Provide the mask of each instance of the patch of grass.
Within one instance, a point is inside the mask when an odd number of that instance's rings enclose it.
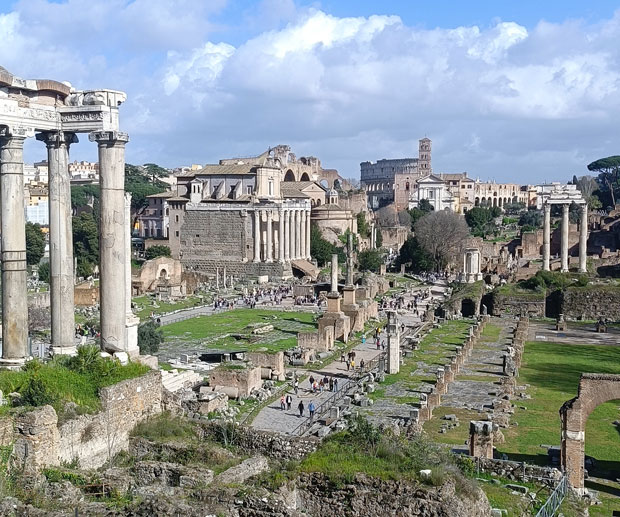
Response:
[[[297,343],[297,332],[304,331],[315,331],[314,314],[305,312],[289,312],[264,309],[236,309],[234,310],[206,316],[201,316],[161,327],[166,340],[201,341],[209,348],[225,349],[231,347],[241,350],[255,350],[259,348],[265,348],[272,353],[294,347]],[[257,323],[272,324],[274,331],[259,335],[253,335],[251,326]]]
[[[62,419],[66,402],[75,402],[81,411],[94,412],[100,409],[99,389],[129,379],[141,376],[150,371],[147,366],[131,362],[123,366],[116,360],[100,358],[98,347],[85,346],[78,349],[78,355],[73,357],[61,356],[44,364],[36,360],[28,362],[22,370],[15,371],[7,370],[0,371],[0,389],[5,393],[18,392],[26,398],[25,402],[30,405],[42,405],[48,403],[52,405]]]
[[[472,420],[481,420],[484,414],[478,411],[440,406],[433,410],[433,418],[424,422],[423,427],[426,432],[433,441],[453,445],[464,445],[469,436],[469,422]],[[459,421],[459,426],[448,430],[444,433],[440,433],[439,431],[443,425],[453,423],[442,419],[447,414],[455,414]]]
[[[194,307],[204,305],[208,303],[206,299],[202,299],[196,296],[191,296],[184,299],[173,302],[156,301],[152,298],[146,295],[132,298],[132,303],[135,307],[134,312],[140,319],[142,321],[149,319],[152,313],[155,315],[162,315],[176,310]],[[150,304],[154,301],[159,307],[154,307]]]
[[[131,436],[145,438],[152,441],[160,443],[173,440],[185,441],[197,439],[197,435],[195,427],[189,420],[174,416],[167,411],[137,424],[131,433]]]
[[[501,327],[490,323],[487,323],[483,330],[481,334],[481,341],[486,342],[497,342],[499,338],[501,330]]]
[[[563,403],[577,395],[579,379],[582,372],[620,374],[620,348],[596,345],[572,345],[547,342],[526,342],[518,384],[530,384],[528,391],[532,398],[528,400],[518,400],[513,419],[519,425],[505,430],[506,443],[497,446],[498,450],[515,458],[546,464],[546,450],[539,448],[541,444],[560,445],[560,434],[561,428],[559,410]],[[619,466],[614,462],[620,462],[620,450],[617,446],[618,430],[611,423],[618,418],[617,402],[611,401],[601,405],[591,413],[586,426],[586,454],[601,460],[615,463],[606,465],[610,467]],[[520,406],[528,408],[523,410]]]

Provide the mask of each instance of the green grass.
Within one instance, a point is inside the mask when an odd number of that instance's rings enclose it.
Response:
[[[517,400],[513,420],[519,424],[503,431],[507,442],[497,446],[498,450],[518,459],[524,459],[531,462],[546,463],[546,450],[540,447],[541,444],[560,445],[560,437],[561,425],[558,411],[564,402],[577,395],[580,374],[586,372],[620,374],[620,348],[595,345],[572,345],[544,342],[527,342],[518,380],[518,384],[530,384],[528,392],[533,398],[528,400]],[[620,462],[620,448],[618,448],[618,431],[611,423],[618,418],[617,402],[610,401],[596,408],[589,417],[586,428],[586,454],[607,462]],[[611,466],[602,462],[601,467]],[[526,406],[527,410],[519,409]]]
[[[45,392],[41,400],[47,399],[46,403],[50,403],[60,415],[64,410],[64,406],[68,401],[77,404],[81,412],[96,412],[101,406],[99,395],[99,389],[122,381],[140,376],[148,372],[149,368],[138,363],[131,362],[124,366],[115,361],[102,359],[97,365],[104,364],[104,368],[94,368],[90,370],[78,371],[70,366],[70,358],[61,357],[44,364],[33,361],[24,369],[18,371],[4,370],[0,371],[0,390],[6,394],[13,392],[25,393],[29,386],[32,386],[33,379],[37,379]]]
[[[188,297],[184,299],[174,302],[154,301],[159,307],[155,308],[150,304],[155,300],[147,295],[132,298],[132,302],[136,307],[133,312],[139,317],[141,321],[145,321],[150,317],[152,312],[156,315],[162,315],[177,310],[203,305],[207,303],[206,299],[201,300],[199,297],[195,296]]]
[[[423,427],[430,439],[437,442],[454,445],[464,445],[469,436],[469,422],[472,420],[480,420],[480,414],[478,411],[440,406],[433,410],[433,415],[431,419],[424,422]],[[458,418],[460,425],[448,430],[444,433],[439,433],[440,428],[445,424],[452,424],[453,422],[443,420],[443,416],[447,414],[454,414]]]
[[[166,339],[179,339],[187,341],[205,340],[209,348],[223,349],[233,346],[241,350],[253,350],[264,347],[273,352],[288,349],[297,345],[297,332],[302,331],[315,331],[314,314],[305,312],[289,312],[260,309],[236,309],[234,310],[206,316],[201,316],[163,326],[162,330]],[[260,335],[252,335],[251,330],[248,326],[257,323],[273,324],[274,331]]]
[[[488,323],[485,327],[482,332],[480,341],[485,342],[497,342],[500,335],[501,327],[493,324]]]
[[[141,437],[151,441],[163,443],[171,441],[190,441],[197,438],[195,426],[191,421],[180,417],[171,415],[169,412],[164,412],[137,424],[130,434],[134,437]]]

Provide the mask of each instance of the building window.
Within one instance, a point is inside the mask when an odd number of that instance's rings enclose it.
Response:
[[[247,186],[246,189],[247,194],[250,195],[252,194],[252,186]]]
[[[179,215],[177,215],[179,214],[175,215],[175,222],[177,222],[178,224],[179,220]]]
[[[269,180],[268,190],[268,194],[269,196],[273,196],[274,195],[273,180]]]
[[[175,231],[175,236],[178,237],[179,237],[179,231],[177,231],[179,230]]]

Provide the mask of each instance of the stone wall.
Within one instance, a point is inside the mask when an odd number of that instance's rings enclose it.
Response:
[[[0,418],[0,446],[7,446],[13,443],[14,437],[14,422],[12,417],[8,416],[3,416],[5,417]]]
[[[69,463],[77,459],[81,468],[99,468],[112,456],[123,450],[127,450],[129,443],[129,434],[136,424],[153,415],[160,413],[162,409],[161,403],[162,391],[160,371],[151,371],[143,376],[100,389],[102,408],[100,412],[92,415],[84,415],[69,421],[58,427],[58,419],[55,411],[50,405],[38,408],[19,417],[16,422],[17,434],[13,454],[13,461],[18,465],[30,469],[37,469],[47,465],[58,465],[64,462]]]
[[[85,282],[74,287],[74,302],[76,306],[93,306],[99,303],[99,288],[95,286],[91,286],[89,282]]]
[[[320,439],[313,437],[295,437],[273,432],[259,431],[243,426],[239,426],[234,429],[234,434],[229,437],[232,443],[244,451],[254,453],[261,453],[271,458],[285,460],[300,460],[317,449],[320,443]],[[205,436],[218,441],[222,438],[222,425],[215,422],[205,422],[200,424]]]
[[[28,307],[41,308],[46,308],[50,307],[50,291],[44,291],[46,292],[28,293]]]
[[[209,386],[213,387],[217,391],[218,386],[238,388],[238,393],[240,397],[247,397],[255,389],[262,387],[261,370],[260,366],[241,369],[228,368],[224,365],[209,372]]]
[[[494,473],[498,476],[506,479],[524,482],[535,482],[540,483],[553,489],[563,474],[557,469],[552,467],[543,467],[515,461],[507,461],[495,459],[479,458],[475,458],[479,472],[488,473]]]
[[[544,294],[537,298],[527,294],[522,295],[514,294],[515,295],[500,294],[494,291],[492,295],[492,316],[513,315],[523,315],[534,318],[538,318],[545,317],[546,302]]]
[[[608,318],[612,320],[620,320],[620,287],[610,286],[589,286],[585,287],[569,287],[563,291],[561,305],[562,309],[561,311],[567,318],[576,319],[586,319],[595,320],[601,317]]]
[[[275,375],[285,374],[284,361],[284,354],[282,351],[274,353],[264,352],[257,352],[255,351],[246,353],[246,358],[252,363],[257,366],[271,369]]]

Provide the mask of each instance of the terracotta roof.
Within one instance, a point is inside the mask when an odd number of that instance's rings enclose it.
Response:
[[[149,198],[165,198],[167,199],[176,196],[175,192],[167,191],[147,196],[145,197]]]
[[[202,169],[194,171],[189,171],[176,177],[180,178],[191,178],[204,175],[227,175],[250,174],[254,172],[253,170],[255,165],[243,163],[245,164],[230,164],[226,165],[212,164],[205,165]]]
[[[309,196],[297,188],[290,188],[286,186],[285,187],[283,182],[281,185],[281,191],[282,197],[287,198],[309,198]]]

